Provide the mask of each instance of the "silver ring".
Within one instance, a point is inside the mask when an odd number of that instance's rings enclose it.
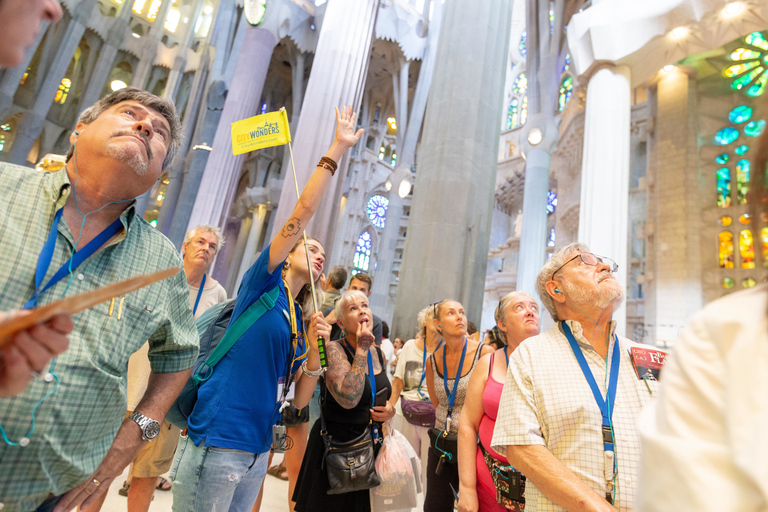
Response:
[[[100,485],[100,481],[94,478],[92,481],[92,483],[96,485],[98,487]]]

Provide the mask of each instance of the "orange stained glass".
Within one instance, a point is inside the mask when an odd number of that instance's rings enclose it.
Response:
[[[729,216],[723,216],[719,218],[718,223],[721,226],[726,227],[730,226],[732,222],[732,218]]]
[[[741,268],[750,269],[755,268],[754,257],[754,247],[753,238],[751,230],[745,229],[740,232],[739,237],[739,250],[741,258]]]
[[[739,217],[739,221],[740,223],[745,225],[750,223],[750,215],[748,214],[743,214]]]
[[[764,227],[761,231],[762,244],[763,258],[763,266],[768,268],[768,227]]]
[[[722,231],[719,235],[719,264],[721,268],[726,268],[730,269],[734,268],[734,252],[733,233],[726,231]]]

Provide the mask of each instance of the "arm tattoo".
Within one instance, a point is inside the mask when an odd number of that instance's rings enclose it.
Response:
[[[300,221],[299,217],[292,217],[285,223],[282,229],[281,233],[284,238],[288,238],[297,234],[301,228]]]
[[[356,354],[353,360],[353,364],[350,366],[343,348],[337,343],[328,343],[329,370],[326,375],[328,387],[336,401],[343,407],[347,409],[352,409],[359,403],[365,386],[367,359],[363,356]]]

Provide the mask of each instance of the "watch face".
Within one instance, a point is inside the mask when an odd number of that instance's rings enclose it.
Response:
[[[160,429],[160,423],[156,421],[151,421],[144,429],[144,436],[148,439],[153,439],[159,435]]]
[[[244,14],[248,23],[253,26],[258,26],[263,21],[265,14],[267,0],[244,0]]]

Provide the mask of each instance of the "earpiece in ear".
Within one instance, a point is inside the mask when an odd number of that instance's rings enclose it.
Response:
[[[438,328],[442,328],[441,324],[438,324]]]
[[[76,131],[75,130],[74,134],[79,136],[80,133]]]
[[[555,288],[554,292],[556,293],[560,293],[562,294],[563,292],[557,288]]]

